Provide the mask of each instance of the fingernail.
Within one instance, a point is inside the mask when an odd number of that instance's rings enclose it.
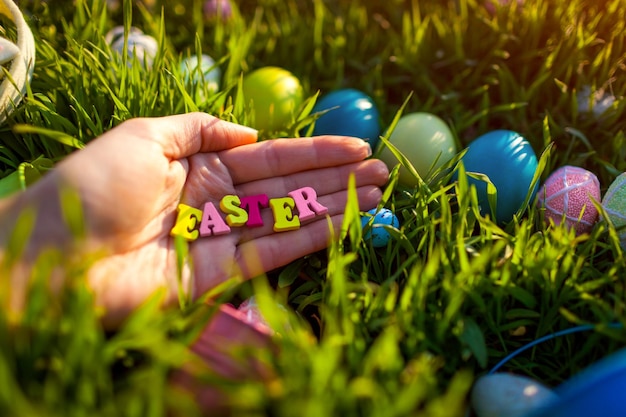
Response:
[[[248,126],[243,126],[242,124],[242,126],[246,132],[247,131],[250,134],[257,136],[258,136],[258,130]]]
[[[371,146],[368,142],[365,142],[365,143],[367,146],[367,157],[369,157],[373,154]]]

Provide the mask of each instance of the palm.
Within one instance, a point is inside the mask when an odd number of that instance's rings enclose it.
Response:
[[[358,141],[349,141],[344,138],[326,138],[271,141],[251,144],[256,139],[249,132],[233,130],[223,133],[220,125],[206,128],[206,119],[202,118],[202,127],[196,126],[198,131],[205,129],[200,142],[186,140],[184,133],[175,133],[154,122],[138,126],[126,124],[126,133],[121,127],[109,133],[60,165],[57,173],[80,190],[92,239],[97,246],[108,248],[108,255],[96,263],[90,272],[90,280],[102,303],[114,314],[113,321],[123,317],[158,288],[166,285],[171,301],[177,294],[177,278],[176,256],[170,231],[175,224],[179,202],[201,209],[206,201],[218,204],[223,196],[229,194],[244,195],[267,194],[270,198],[286,196],[288,192],[306,185],[315,188],[321,203],[327,207],[334,224],[339,223],[345,202],[345,190],[349,173],[356,173],[360,203],[365,209],[374,206],[380,197],[379,186],[386,182],[387,170],[380,161],[361,161],[367,156],[365,147]],[[264,226],[257,228],[236,227],[228,234],[197,239],[189,244],[194,269],[184,275],[193,282],[192,292],[196,295],[206,292],[238,272],[247,279],[327,246],[328,224],[323,216],[295,231],[278,233],[273,232],[271,212],[264,209]],[[105,183],[99,189],[88,185],[104,179]],[[102,160],[114,161],[107,165]]]

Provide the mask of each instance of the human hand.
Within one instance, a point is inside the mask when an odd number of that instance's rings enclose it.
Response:
[[[170,302],[176,299],[178,288],[176,258],[171,230],[176,222],[178,202],[197,208],[210,201],[218,205],[224,195],[244,195],[267,194],[270,198],[286,196],[288,192],[304,186],[314,187],[335,228],[340,226],[346,201],[347,180],[351,172],[355,174],[360,207],[365,210],[375,207],[381,196],[380,187],[387,181],[388,171],[382,161],[364,160],[370,152],[367,144],[359,139],[335,137],[280,139],[256,143],[256,131],[226,122],[200,112],[166,117],[135,119],[125,122],[59,163],[55,169],[19,196],[11,205],[16,212],[29,204],[38,209],[37,221],[29,249],[32,256],[48,244],[68,248],[74,242],[62,220],[59,199],[59,188],[68,186],[77,191],[83,205],[86,224],[86,241],[81,243],[81,251],[105,249],[106,253],[89,271],[89,281],[95,292],[97,300],[106,310],[105,323],[116,325],[158,288],[167,287]],[[245,280],[327,247],[330,228],[324,215],[294,231],[275,233],[272,228],[271,213],[264,209],[264,226],[257,228],[233,228],[230,234],[197,239],[189,244],[194,270],[184,271],[183,288],[191,288],[193,296],[199,296],[240,272]]]

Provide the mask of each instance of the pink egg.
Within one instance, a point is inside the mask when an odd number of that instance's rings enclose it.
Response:
[[[550,175],[539,192],[539,207],[545,207],[544,219],[547,223],[551,218],[558,226],[563,219],[568,227],[573,227],[578,235],[585,233],[589,233],[598,219],[599,214],[593,202],[599,202],[601,198],[600,185],[596,175],[580,167],[568,166],[563,166]]]

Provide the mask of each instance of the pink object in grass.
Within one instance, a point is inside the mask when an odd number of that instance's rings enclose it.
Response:
[[[258,304],[255,297],[251,296],[250,298],[241,303],[238,309],[239,312],[243,313],[245,322],[253,326],[256,326],[267,331],[271,333],[276,332],[270,326],[264,317],[263,317]],[[281,310],[286,311],[285,307],[279,304],[277,305]]]
[[[590,232],[597,221],[599,214],[593,202],[599,203],[601,198],[600,185],[596,175],[580,167],[568,166],[563,166],[550,175],[539,192],[539,205],[545,208],[544,217],[547,223],[551,218],[558,226],[563,219],[567,226],[575,229],[577,235]]]
[[[196,362],[189,362],[173,373],[172,380],[177,387],[190,393],[194,396],[196,402],[207,415],[226,415],[230,406],[231,399],[220,384],[220,378],[228,380],[232,383],[239,381],[265,381],[272,378],[273,371],[269,364],[259,358],[276,353],[276,346],[272,344],[272,331],[265,325],[258,323],[249,323],[245,313],[229,305],[221,305],[191,346],[191,350],[202,359],[203,367]],[[218,377],[212,384],[196,376],[207,372]]]
[[[232,17],[232,5],[230,0],[207,0],[204,4],[203,9],[204,15],[207,20],[215,19],[220,18],[218,19],[226,20]]]

